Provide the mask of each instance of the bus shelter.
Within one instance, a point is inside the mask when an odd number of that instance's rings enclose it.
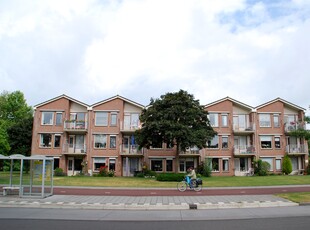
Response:
[[[7,195],[14,190],[18,191],[19,197],[29,197],[44,198],[53,195],[53,170],[54,160],[53,158],[39,155],[27,157],[22,155],[16,154],[18,155],[5,156],[0,154],[0,160],[6,161],[10,161],[10,167],[9,182],[8,186],[2,186],[3,195]],[[17,160],[20,164],[19,178],[20,179],[16,178],[16,174],[13,170],[14,162],[16,162]],[[24,169],[27,164],[29,167],[29,171]]]

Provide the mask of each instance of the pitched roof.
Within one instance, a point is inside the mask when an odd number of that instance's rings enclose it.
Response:
[[[117,96],[114,96],[110,98],[103,100],[92,105],[90,106],[93,107],[109,102],[116,99],[119,99],[131,104],[136,106],[142,108],[142,109],[146,107],[145,106],[131,100],[126,98],[119,95],[115,95]]]
[[[80,105],[85,107],[89,107],[90,106],[86,104],[73,98],[68,96],[64,94],[61,95],[56,97],[41,103],[34,106],[34,109],[36,109],[36,108],[44,105],[55,101],[60,99],[64,98],[68,100],[72,101]]]
[[[234,99],[227,96],[227,97],[221,99],[210,103],[205,105],[204,107],[207,108],[205,107],[209,107],[219,103],[223,102],[227,100],[231,101],[233,103],[245,108],[250,110],[254,110],[254,107],[251,106],[246,104]]]
[[[260,105],[255,108],[258,109],[259,109],[271,104],[279,101],[280,102],[284,103],[286,105],[295,109],[301,110],[305,111],[303,110],[307,110],[306,109],[294,104],[283,99],[279,97],[275,99]]]

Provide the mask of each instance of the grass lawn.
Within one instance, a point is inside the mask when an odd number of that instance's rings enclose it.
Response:
[[[54,177],[54,186],[83,186],[106,187],[127,187],[164,188],[175,188],[177,183],[178,182],[159,182],[154,179],[150,178],[122,177],[96,177],[76,176],[71,177]],[[262,177],[255,176],[251,177],[208,177],[210,178],[203,177],[203,187],[235,187],[258,186],[265,186],[288,185],[303,185],[310,184],[310,176],[270,176]],[[5,172],[0,172],[0,184],[9,184],[9,173]],[[19,184],[19,174],[14,172],[13,184]],[[26,177],[30,175],[25,175],[24,177],[25,181],[30,180]]]
[[[310,203],[310,192],[302,192],[298,193],[292,193],[278,194],[278,196],[292,201],[298,203]]]

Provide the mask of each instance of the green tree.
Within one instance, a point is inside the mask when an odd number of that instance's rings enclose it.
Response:
[[[282,172],[287,175],[291,173],[292,171],[292,164],[291,160],[287,154],[286,154],[283,159],[282,166]]]
[[[26,101],[22,92],[17,91],[10,93],[5,91],[0,94],[0,148],[4,153],[8,155],[15,154],[21,154],[30,155],[32,132],[32,126],[33,112],[31,107],[27,105]]]
[[[136,131],[135,135],[139,146],[149,148],[156,143],[166,143],[172,147],[177,145],[177,152],[184,151],[189,147],[197,147],[200,149],[206,147],[207,141],[211,139],[216,133],[211,126],[207,116],[208,112],[204,110],[203,106],[200,105],[199,100],[195,100],[193,95],[187,93],[186,91],[180,90],[179,92],[173,93],[168,93],[155,100],[151,98],[150,104],[147,108],[143,110],[140,119],[142,123],[142,128]]]

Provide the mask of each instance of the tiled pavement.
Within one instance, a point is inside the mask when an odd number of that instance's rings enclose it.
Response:
[[[0,196],[0,207],[22,207],[45,208],[90,209],[115,210],[175,210],[198,209],[215,209],[238,208],[274,207],[291,206],[298,206],[298,204],[292,202],[272,195],[241,195],[219,196],[92,196],[54,195],[43,199],[27,198],[20,198],[16,196]]]

